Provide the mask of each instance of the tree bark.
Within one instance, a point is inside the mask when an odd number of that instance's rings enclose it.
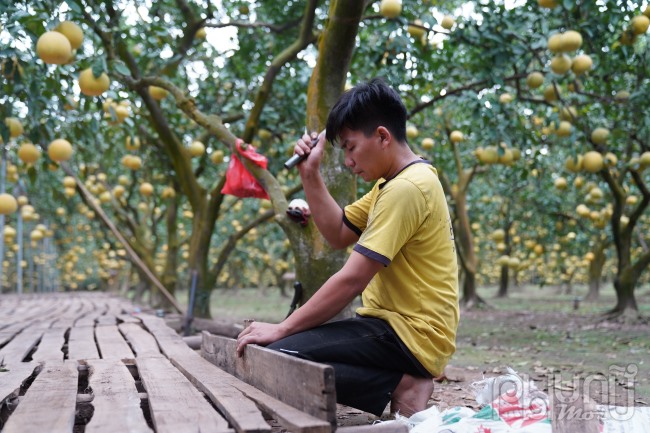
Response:
[[[600,283],[601,283],[603,267],[605,263],[606,259],[605,251],[606,247],[606,242],[599,242],[592,252],[595,258],[590,262],[589,269],[589,290],[585,300],[590,301],[596,301],[599,297]]]
[[[307,126],[310,131],[321,131],[324,127],[330,110],[343,90],[353,51],[365,2],[354,2],[334,0],[330,2],[329,19],[320,39],[318,60],[309,82],[307,108]],[[302,303],[306,302],[323,284],[332,275],[341,269],[347,256],[345,251],[331,249],[311,221],[307,227],[301,228],[294,224],[292,229],[286,230],[294,253],[297,279],[303,286]],[[342,152],[328,146],[321,167],[321,173],[328,189],[338,204],[343,206],[353,201],[356,195],[356,184],[350,172],[342,169],[343,165]],[[340,314],[347,317],[352,313],[349,307]]]

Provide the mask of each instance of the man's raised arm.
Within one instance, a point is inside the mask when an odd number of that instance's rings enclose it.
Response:
[[[296,144],[294,152],[299,155],[308,154],[308,158],[301,162],[298,166],[307,200],[313,218],[320,232],[332,247],[336,249],[345,248],[358,240],[358,236],[343,223],[343,211],[328,191],[319,170],[325,144],[325,132],[320,132],[318,143],[312,148],[312,141],[317,137],[305,134]]]

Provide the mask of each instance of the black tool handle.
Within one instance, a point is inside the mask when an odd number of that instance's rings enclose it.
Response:
[[[291,158],[284,163],[284,167],[287,169],[290,169],[294,167],[299,163],[306,159],[308,156],[308,154],[298,155],[299,154],[294,154]],[[316,138],[313,142],[312,140],[311,148],[315,147],[318,144],[319,138]]]

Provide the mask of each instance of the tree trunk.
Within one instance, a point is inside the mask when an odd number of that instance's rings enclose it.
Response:
[[[589,269],[589,291],[586,297],[586,300],[591,301],[596,301],[599,297],[599,292],[603,268],[606,260],[605,249],[606,244],[602,243],[597,246],[592,252],[594,253],[594,259],[590,262]]]
[[[356,45],[356,37],[365,2],[331,1],[329,11],[329,19],[320,39],[318,61],[309,82],[307,108],[307,128],[311,131],[321,131],[324,127],[330,110],[343,90],[353,51]],[[292,244],[296,266],[296,278],[303,286],[302,305],[325,283],[329,277],[341,269],[347,257],[345,250],[335,251],[329,247],[312,222],[305,228],[283,226]],[[343,155],[341,151],[328,146],[321,167],[321,173],[330,193],[339,205],[343,206],[353,201],[356,195],[356,184],[349,171],[343,169]],[[352,315],[349,307],[342,312],[343,316]]]
[[[504,298],[508,296],[508,287],[509,273],[509,269],[507,265],[503,265],[505,266],[501,266],[500,281],[499,290],[497,294],[497,298]]]
[[[611,316],[616,317],[621,315],[627,313],[627,310],[633,310],[634,312],[638,312],[638,306],[635,298],[634,291],[636,281],[632,282],[623,282],[617,277],[614,283],[614,287],[617,295],[617,302],[615,306],[608,314]]]
[[[469,308],[485,303],[483,299],[479,297],[476,288],[476,275],[478,264],[478,260],[474,251],[473,239],[471,229],[466,203],[466,188],[459,188],[459,192],[455,196],[455,209],[457,222],[455,226],[455,234],[458,238],[456,244],[459,249],[460,262],[464,275],[462,305]]]

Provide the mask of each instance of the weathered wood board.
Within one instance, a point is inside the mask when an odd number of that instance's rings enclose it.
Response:
[[[333,367],[304,360],[254,345],[247,346],[244,354],[241,358],[236,355],[236,340],[210,334],[204,331],[201,354],[212,363],[227,372],[269,395],[274,397],[304,412],[336,425],[336,400]]]
[[[21,400],[13,414],[9,417],[3,429],[3,433],[71,433],[74,426],[78,379],[77,361],[67,361],[63,363],[47,363],[31,385]]]
[[[147,424],[140,406],[141,402],[133,378],[125,365],[120,360],[92,360],[87,362],[89,369],[89,384],[94,396],[92,403],[94,410],[93,416],[85,428],[85,433],[127,432],[134,433],[153,433],[153,431]]]

